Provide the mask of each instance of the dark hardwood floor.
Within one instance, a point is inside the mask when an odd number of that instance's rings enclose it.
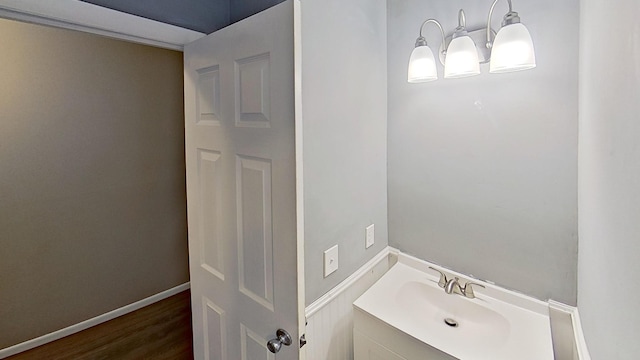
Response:
[[[10,357],[5,360],[90,360],[113,359],[120,360],[147,359],[172,360],[193,359],[190,298],[190,294],[188,290],[171,297],[133,312],[75,334],[66,337],[56,341]]]

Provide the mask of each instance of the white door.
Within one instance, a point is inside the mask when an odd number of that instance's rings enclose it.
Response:
[[[186,150],[189,246],[195,358],[200,359],[258,360],[265,359],[291,360],[299,358],[299,324],[302,301],[298,301],[298,272],[296,230],[296,181],[294,107],[294,37],[293,2],[290,0],[187,45],[184,52],[185,80]],[[292,346],[285,346],[275,355],[266,348],[267,341],[275,337],[278,328],[287,330],[292,338]]]

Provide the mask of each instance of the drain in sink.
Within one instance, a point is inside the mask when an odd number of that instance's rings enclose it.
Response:
[[[445,324],[451,327],[458,327],[459,324],[458,323],[456,320],[449,318],[445,318],[444,320]]]

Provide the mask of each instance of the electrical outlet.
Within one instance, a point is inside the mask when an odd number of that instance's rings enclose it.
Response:
[[[367,229],[366,230],[365,247],[366,248],[368,248],[372,246],[375,242],[375,233],[374,224],[372,224],[365,228]]]
[[[335,245],[329,249],[324,252],[324,277],[327,277],[338,269],[339,262],[338,245]]]

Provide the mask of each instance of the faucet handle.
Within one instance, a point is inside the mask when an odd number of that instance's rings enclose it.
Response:
[[[429,266],[429,269],[437,271],[440,275],[440,278],[438,284],[441,288],[444,288],[446,285],[448,281],[448,280],[445,274],[441,271],[433,267]]]
[[[462,294],[463,293],[465,297],[472,299],[475,298],[475,294],[473,290],[473,285],[485,288],[485,286],[474,282],[467,282],[462,290]]]

